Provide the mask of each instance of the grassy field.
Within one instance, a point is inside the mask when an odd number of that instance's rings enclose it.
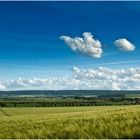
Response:
[[[30,108],[0,108],[0,138],[57,138],[140,138],[140,105],[133,106],[102,106],[96,107],[98,106],[90,107],[64,107],[42,108],[38,107]]]
[[[126,97],[129,98],[140,98],[140,94],[126,94]]]

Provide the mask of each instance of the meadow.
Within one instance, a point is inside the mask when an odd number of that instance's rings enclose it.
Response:
[[[32,107],[24,108],[26,107],[21,108],[15,107],[17,108],[0,108],[0,138],[30,138],[53,138],[51,139],[60,138],[64,139],[69,138],[140,138],[140,105],[131,105],[127,106],[121,105],[123,106],[91,106],[85,107],[87,106],[81,107]]]

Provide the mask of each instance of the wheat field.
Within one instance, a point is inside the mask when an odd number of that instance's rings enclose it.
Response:
[[[59,138],[63,139],[70,138],[88,138],[86,139],[93,138],[140,138],[140,105],[133,106],[112,106],[78,107],[47,107],[21,108],[0,108],[0,138],[29,138],[31,139],[36,138],[42,138],[55,139]]]

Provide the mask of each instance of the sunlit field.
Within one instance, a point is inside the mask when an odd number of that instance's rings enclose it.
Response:
[[[116,106],[82,107],[55,107],[51,108],[51,107],[42,108],[38,107],[30,108],[0,108],[0,138],[57,138],[140,138],[140,105],[133,106]]]

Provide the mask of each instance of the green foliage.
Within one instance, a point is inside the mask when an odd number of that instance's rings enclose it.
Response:
[[[47,97],[40,97],[36,98],[30,97],[12,97],[4,98],[0,99],[0,107],[53,107],[70,106],[98,106],[115,105],[129,105],[140,104],[140,98],[133,98],[115,97],[108,97],[108,95],[104,97],[83,97],[77,96],[69,98],[71,97],[52,97],[53,98]]]
[[[59,138],[63,139],[70,138],[140,138],[140,108],[139,104],[134,106],[111,106],[79,107],[67,107],[39,108],[41,107],[35,108],[0,108],[0,138],[11,138],[9,139],[16,138],[53,138],[51,139]]]

